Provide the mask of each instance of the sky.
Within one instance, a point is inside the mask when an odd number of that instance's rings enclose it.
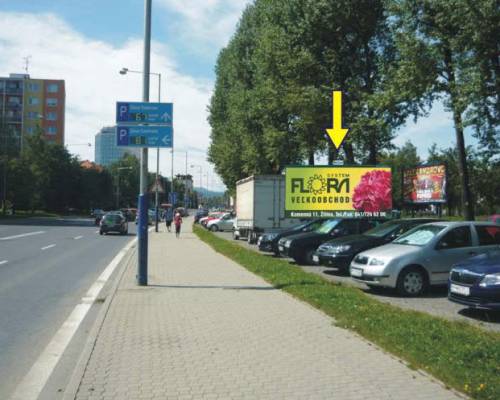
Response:
[[[70,151],[84,159],[94,160],[94,137],[101,127],[115,125],[115,101],[140,101],[142,97],[142,78],[140,74],[119,75],[118,71],[124,67],[134,70],[142,70],[144,22],[144,0],[0,0],[0,76],[24,72],[24,57],[29,57],[29,74],[34,78],[66,80],[66,143]],[[153,0],[152,21],[151,71],[162,74],[161,101],[174,102],[174,173],[184,173],[186,169],[186,150],[188,155],[188,173],[193,174],[196,186],[200,186],[199,169],[207,176],[210,190],[224,190],[224,185],[206,159],[210,130],[207,120],[207,108],[215,80],[214,67],[218,53],[228,42],[234,32],[241,13],[250,0]],[[425,159],[429,147],[435,142],[441,148],[451,147],[455,142],[451,116],[438,102],[427,117],[408,123],[398,131],[394,143],[399,146],[410,140],[416,145],[420,156]],[[162,149],[160,153],[160,172],[168,177],[171,173],[171,149]],[[157,101],[158,83],[156,76],[151,76],[150,101]],[[156,170],[156,151],[150,151],[149,162],[150,172]],[[466,145],[475,143],[468,131],[466,137]],[[203,187],[207,187],[207,178],[202,178]],[[92,147],[82,145],[91,142]]]

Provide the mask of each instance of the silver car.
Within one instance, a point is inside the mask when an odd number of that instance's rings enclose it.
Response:
[[[446,284],[452,265],[460,261],[476,255],[489,252],[500,248],[500,237],[496,244],[484,239],[488,237],[488,229],[495,226],[491,223],[479,222],[437,222],[419,226],[407,232],[391,243],[359,253],[350,264],[350,273],[352,278],[371,286],[396,288],[401,295],[410,296],[416,296],[422,294],[429,285],[437,285]]]
[[[220,218],[212,220],[207,223],[207,229],[208,229],[215,232],[216,231],[229,231],[233,230],[234,218],[231,214],[232,213],[227,213],[223,215]]]

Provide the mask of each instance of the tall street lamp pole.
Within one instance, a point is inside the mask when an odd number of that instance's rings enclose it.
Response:
[[[156,173],[155,186],[155,232],[158,232],[159,218],[159,167],[160,149],[161,148],[157,147]],[[161,102],[161,73],[149,72],[149,75],[154,75],[158,77],[158,102]],[[130,69],[124,67],[118,72],[123,75],[130,73],[136,73],[143,74],[143,71],[130,70]]]

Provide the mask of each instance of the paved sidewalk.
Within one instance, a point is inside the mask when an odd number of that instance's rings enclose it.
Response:
[[[311,399],[433,399],[455,399],[459,397],[428,377],[410,369],[396,359],[384,353],[349,331],[335,327],[331,318],[271,286],[261,279],[208,247],[191,232],[189,218],[180,239],[169,233],[150,233],[149,287],[135,286],[135,265],[130,265],[124,275],[103,324],[77,393],[77,399]]]

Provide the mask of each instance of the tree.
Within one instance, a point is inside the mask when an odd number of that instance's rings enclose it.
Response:
[[[140,164],[138,159],[136,156],[126,153],[120,160],[115,162],[109,166],[108,170],[114,182],[115,204],[118,197],[118,184],[119,186],[119,204],[117,204],[118,208],[124,207],[129,207],[137,205],[140,179]],[[148,179],[148,189],[154,183],[154,174],[149,174]]]
[[[402,147],[381,156],[381,163],[384,165],[390,166],[392,171],[392,189],[393,207],[400,209],[404,207],[403,198],[402,186],[403,178],[403,171],[406,169],[415,167],[421,163],[421,161],[417,153],[417,149],[411,142],[407,141]]]
[[[445,108],[452,112],[457,144],[456,150],[461,184],[461,200],[464,217],[469,220],[474,219],[474,211],[464,139],[464,128],[468,123],[476,126],[477,134],[489,148],[496,148],[498,135],[498,71],[498,37],[500,10],[495,0],[452,0],[446,1],[418,0],[389,1],[397,47],[406,62],[401,64],[399,75],[405,82],[399,81],[401,88],[428,96],[433,99],[444,99]],[[492,27],[486,20],[478,19],[482,15],[491,22],[496,22]]]

